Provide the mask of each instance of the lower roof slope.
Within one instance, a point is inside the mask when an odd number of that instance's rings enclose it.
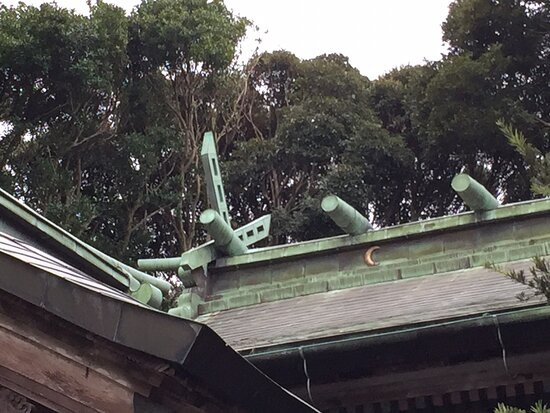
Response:
[[[0,231],[0,292],[17,298],[46,312],[70,323],[74,327],[103,338],[123,349],[137,350],[170,363],[174,366],[175,374],[184,377],[194,377],[214,394],[231,401],[244,411],[253,412],[258,411],[275,413],[280,411],[311,412],[318,411],[283,388],[253,366],[225,343],[219,336],[206,326],[197,322],[171,316],[142,304],[115,288],[95,279],[86,273],[21,239]]]
[[[478,315],[489,312],[496,312],[540,304],[541,300],[537,298],[526,303],[518,300],[515,295],[526,290],[523,286],[492,270],[477,268],[383,283],[321,293],[239,308],[200,316],[197,320],[208,325],[233,347],[242,351],[306,341],[361,332],[382,331]],[[504,265],[506,269],[527,270],[531,264],[528,259]]]

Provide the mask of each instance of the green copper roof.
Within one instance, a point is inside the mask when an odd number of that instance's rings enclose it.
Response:
[[[461,271],[483,267],[487,262],[511,263],[537,256],[550,255],[550,199],[504,205],[495,210],[483,213],[469,212],[375,230],[356,236],[342,236],[282,246],[253,250],[242,256],[220,258],[208,268],[208,274],[203,279],[205,294],[190,317],[199,316],[307,296],[316,297],[333,294],[341,290],[370,286],[421,277],[432,278],[455,271]],[[203,277],[198,269],[195,277]]]
[[[237,266],[282,260],[294,259],[303,255],[324,253],[382,241],[386,242],[403,238],[408,238],[423,235],[477,226],[481,224],[488,224],[500,221],[511,220],[530,215],[544,214],[550,212],[550,199],[542,199],[505,205],[491,211],[483,212],[475,212],[471,211],[453,215],[423,220],[370,231],[364,234],[355,236],[345,235],[328,238],[297,243],[251,250],[246,254],[240,256],[219,258],[216,262],[216,267]]]
[[[140,281],[149,283],[164,291],[170,289],[170,284],[134,269],[99,251],[80,240],[19,201],[4,190],[0,189],[0,217],[11,218],[11,220],[35,233],[48,244],[73,260],[84,265],[100,280],[125,291],[133,291],[139,289]]]

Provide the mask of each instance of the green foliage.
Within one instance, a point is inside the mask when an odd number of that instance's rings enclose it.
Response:
[[[501,403],[499,403],[497,407],[494,409],[494,413],[527,413],[526,410],[507,406]],[[550,413],[550,409],[542,401],[538,401],[530,408],[529,412],[536,413]]]
[[[217,130],[217,139],[229,143],[234,139],[240,119],[237,113],[243,109],[239,104],[240,94],[244,84],[241,74],[232,65],[239,42],[243,36],[248,22],[244,19],[234,17],[221,1],[193,0],[166,1],[162,0],[148,1],[144,0],[130,17],[130,39],[129,52],[131,63],[128,109],[128,135],[141,140],[158,142],[154,152],[156,156],[149,164],[153,169],[143,178],[141,188],[134,193],[147,195],[137,200],[136,206],[141,213],[138,223],[146,219],[153,238],[153,250],[166,254],[174,255],[190,248],[204,236],[197,226],[198,215],[204,207],[205,192],[200,174],[199,149],[204,131],[212,129]],[[133,154],[131,158],[140,160],[152,149],[148,141],[138,155]],[[166,139],[159,142],[155,135]]]
[[[497,125],[508,140],[508,141],[524,159],[528,166],[531,177],[531,191],[535,194],[546,196],[550,196],[550,152],[544,154],[537,148],[527,141],[523,133],[502,120],[498,120]]]
[[[532,190],[544,194],[548,179],[549,135],[544,127],[550,120],[549,6],[543,1],[456,0],[443,27],[449,51],[441,62],[396,69],[372,82],[364,76],[342,55],[334,54],[301,60],[285,50],[256,56],[243,68],[236,65],[236,55],[249,21],[233,15],[221,0],[143,0],[128,17],[120,8],[99,1],[86,17],[52,4],[0,8],[0,122],[6,127],[0,139],[0,184],[51,219],[101,249],[124,259],[178,254],[205,238],[196,221],[206,202],[198,154],[203,132],[215,129],[231,212],[237,226],[266,213],[273,213],[273,243],[322,237],[340,232],[319,208],[319,199],[333,192],[370,217],[375,225],[383,226],[456,212],[464,207],[449,188],[452,177],[464,169],[507,202],[531,198],[526,171],[533,175]],[[508,119],[529,137],[529,144],[510,128],[517,151],[507,144],[495,122],[501,118]]]
[[[479,0],[456,0],[451,6],[444,28],[444,38],[450,45],[448,54],[439,63],[397,69],[373,83],[371,103],[386,130],[403,135],[415,158],[414,171],[406,176],[406,196],[401,208],[403,220],[434,216],[458,211],[464,206],[447,188],[455,173],[466,171],[506,203],[532,198],[524,161],[506,142],[495,122],[502,117],[510,119],[530,136],[534,145],[543,151],[550,146],[549,134],[540,127],[550,115],[550,103],[548,96],[549,51],[547,34],[550,28],[549,9],[547,2],[534,2]]]
[[[255,116],[247,119],[245,134],[251,138],[237,143],[229,159],[224,165],[227,169],[230,199],[238,218],[242,222],[266,212],[273,212],[274,241],[302,240],[340,233],[318,206],[322,195],[330,192],[340,195],[363,211],[375,210],[374,217],[377,222],[390,222],[395,219],[389,208],[377,208],[388,201],[400,204],[402,197],[399,189],[399,181],[413,160],[401,137],[389,133],[381,127],[369,104],[370,81],[349,64],[348,59],[340,55],[325,55],[302,61],[285,52],[261,55],[252,65],[252,74],[249,78]]]
[[[370,95],[370,101],[382,123],[383,128],[389,132],[401,136],[412,157],[412,162],[410,168],[394,171],[402,173],[394,179],[400,186],[401,199],[396,198],[392,208],[387,209],[381,204],[382,210],[394,218],[387,223],[403,222],[441,215],[455,211],[460,207],[449,188],[449,183],[456,172],[460,170],[461,165],[450,150],[446,147],[446,142],[439,138],[428,125],[429,117],[433,110],[433,103],[428,100],[428,89],[438,72],[435,65],[408,67],[394,70],[374,83]]]
[[[174,255],[188,248],[201,234],[194,226],[204,197],[200,180],[197,149],[203,131],[219,123],[222,137],[235,133],[234,113],[226,110],[235,106],[242,80],[230,67],[247,22],[232,15],[221,2],[187,0],[169,1],[143,1],[129,17],[121,9],[102,2],[91,8],[89,16],[81,16],[50,3],[37,7],[23,5],[0,8],[0,119],[8,129],[0,139],[0,183],[18,197],[76,235],[113,255],[127,259],[150,255]]]
[[[517,298],[522,301],[526,301],[534,297],[544,296],[549,303],[550,301],[550,267],[545,259],[540,257],[535,257],[532,259],[533,265],[529,270],[529,275],[526,274],[524,270],[517,271],[515,270],[504,270],[492,263],[488,264],[487,267],[496,271],[517,282],[530,288],[530,294],[523,292],[518,294]]]
[[[112,119],[121,89],[127,60],[125,56],[126,42],[125,30],[126,18],[122,9],[102,3],[92,8],[90,17],[86,18],[51,4],[45,4],[38,8],[23,5],[13,8],[1,7],[0,12],[0,69],[2,81],[0,88],[1,98],[0,119],[9,126],[9,131],[1,139],[0,166],[5,182],[15,194],[80,237],[99,212],[91,195],[82,190],[86,180],[83,171],[96,161],[90,152],[98,149],[112,137]]]
[[[182,71],[189,72],[193,70],[209,71],[227,68],[233,60],[235,55],[237,44],[244,35],[248,22],[244,19],[234,17],[225,6],[222,1],[194,0],[143,0],[134,14],[133,22],[139,29],[139,38],[144,54],[152,66],[164,68],[171,73]]]

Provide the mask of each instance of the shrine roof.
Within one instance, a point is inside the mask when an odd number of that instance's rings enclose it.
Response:
[[[135,291],[139,286],[141,282],[148,282],[166,291],[170,288],[170,284],[128,266],[94,248],[47,219],[37,212],[15,198],[4,190],[0,189],[0,229],[7,233],[25,241],[31,246],[35,247],[67,262],[90,275],[95,279],[125,292]]]
[[[215,333],[208,327],[200,323],[169,315],[142,304],[123,292],[98,280],[71,264],[35,246],[31,242],[0,231],[0,297],[11,297],[19,302],[25,302],[41,311],[70,323],[75,332],[84,330],[86,335],[96,335],[111,342],[127,352],[139,351],[173,364],[176,375],[198,378],[210,391],[250,411],[278,412],[281,405],[284,411],[305,412],[318,411],[287,391],[251,365],[231,348]],[[47,334],[59,334],[57,330]]]
[[[231,345],[244,353],[268,351],[272,348],[306,345],[310,342],[332,340],[358,334],[376,334],[492,314],[526,309],[543,304],[539,299],[522,302],[515,297],[525,289],[496,271],[484,267],[489,263],[495,263],[503,268],[528,269],[533,256],[550,256],[550,198],[507,205],[485,214],[469,212],[375,230],[356,236],[343,236],[260,250],[240,256],[219,259],[209,269],[203,285],[205,296],[203,302],[199,303],[196,320],[209,325]],[[374,262],[369,263],[364,256],[369,251]]]
[[[379,333],[486,314],[537,306],[544,302],[537,298],[525,303],[515,297],[526,288],[508,279],[501,274],[484,268],[453,271],[434,276],[428,276],[399,280],[296,297],[213,313],[200,316],[197,320],[210,326],[232,346],[238,350],[253,353],[269,347],[279,347],[289,344],[300,345],[328,337],[345,337],[356,333],[375,332]],[[508,269],[527,270],[530,264],[528,259],[505,265]]]
[[[295,259],[303,255],[324,253],[346,249],[358,245],[362,245],[377,242],[385,242],[425,235],[429,233],[437,233],[472,227],[478,227],[500,221],[512,221],[523,217],[550,213],[550,199],[539,199],[503,205],[496,209],[482,213],[470,211],[406,223],[372,230],[360,235],[353,236],[349,235],[342,235],[326,238],[253,249],[246,254],[229,257],[223,257],[216,260],[215,267],[243,266],[249,264],[269,263],[275,260],[284,260]]]
[[[114,299],[123,301],[135,305],[146,307],[130,296],[117,289],[112,287],[97,280],[84,272],[48,253],[33,246],[30,243],[12,236],[4,232],[0,231],[0,254],[11,257],[32,267],[38,272],[46,273],[53,277],[65,280],[86,289]],[[22,284],[20,288],[26,288]]]

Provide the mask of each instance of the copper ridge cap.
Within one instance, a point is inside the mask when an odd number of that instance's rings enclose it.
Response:
[[[250,249],[244,255],[218,258],[215,263],[214,268],[246,265],[281,259],[287,259],[303,255],[316,254],[327,251],[345,249],[374,242],[386,242],[397,239],[424,235],[429,233],[474,226],[479,224],[496,222],[525,216],[550,213],[550,198],[524,201],[500,206],[496,209],[485,212],[468,211],[455,214],[436,217],[371,230],[364,234],[352,236],[347,234],[295,243]]]

